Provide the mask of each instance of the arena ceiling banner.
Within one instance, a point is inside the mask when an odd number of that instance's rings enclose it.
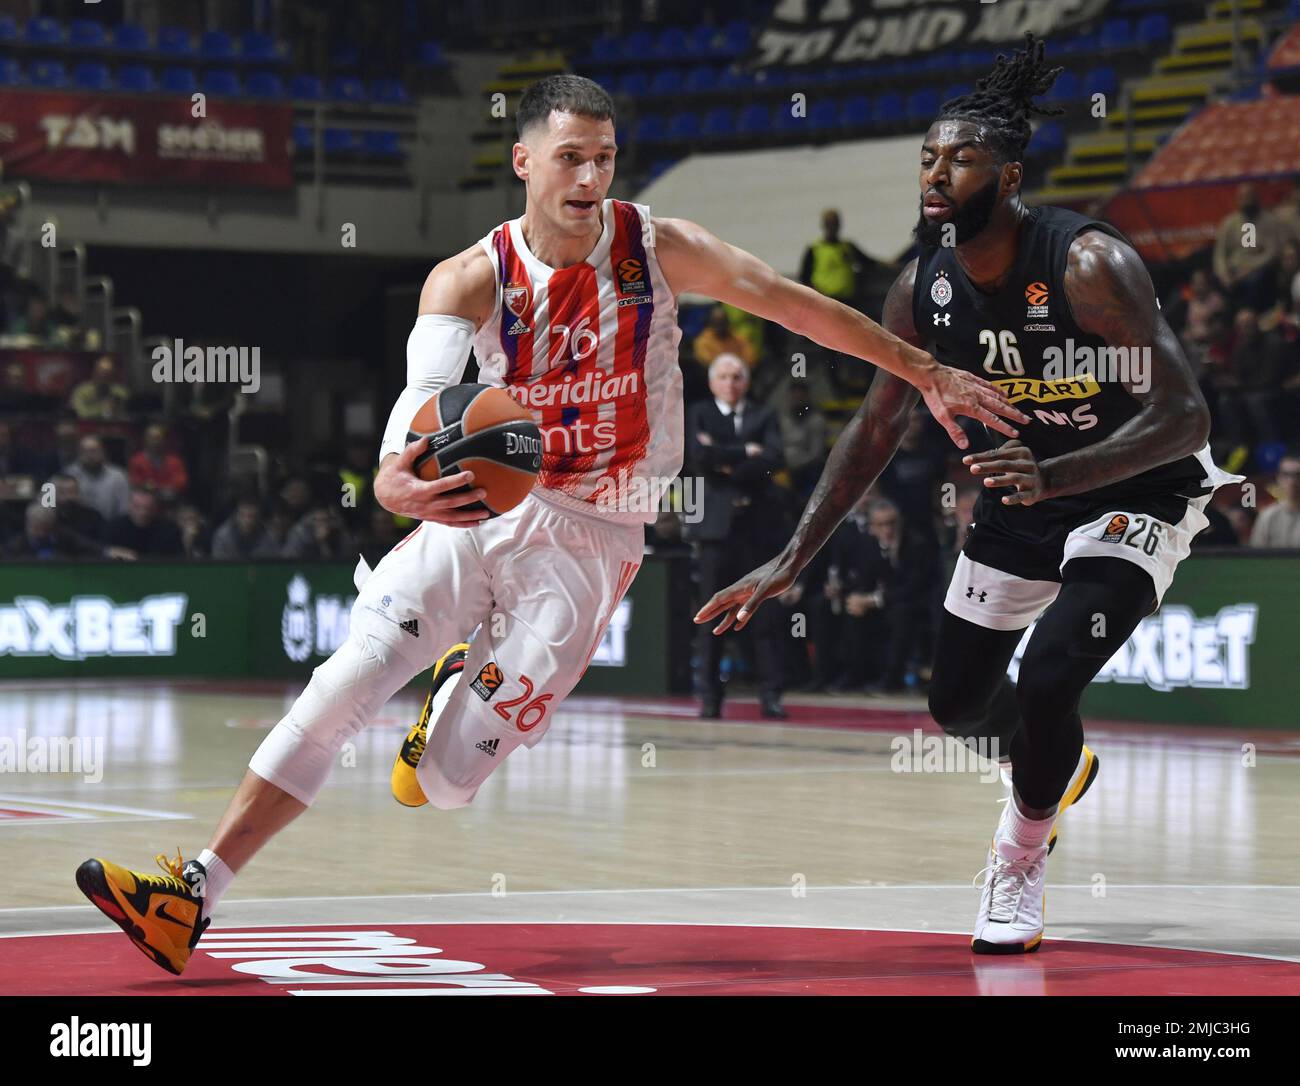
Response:
[[[1090,21],[1104,12],[1110,0],[911,0],[778,0],[769,22],[759,34],[749,67],[850,64],[917,56],[956,46],[975,48],[1014,44],[1030,31],[1041,37]]]
[[[19,90],[0,92],[0,156],[6,177],[61,181],[287,188],[294,182],[289,146],[293,111],[287,106],[183,97],[142,97]]]

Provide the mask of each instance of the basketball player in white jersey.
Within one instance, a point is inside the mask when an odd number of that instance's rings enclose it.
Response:
[[[642,525],[657,515],[657,496],[680,469],[684,444],[675,297],[688,291],[738,306],[839,352],[867,359],[919,388],[933,414],[961,448],[967,444],[953,416],[968,415],[1009,436],[1027,419],[986,381],[940,364],[864,316],[790,280],[691,222],[652,218],[646,207],[607,199],[616,156],[612,101],[596,83],[566,74],[537,82],[521,98],[512,167],[527,187],[526,213],[433,269],[425,284],[408,346],[408,380],[384,435],[374,493],[384,508],[423,522],[360,583],[347,642],[316,670],[304,692],[259,748],[207,848],[194,860],[158,858],[167,874],[145,875],[102,860],[87,860],[77,871],[78,886],[158,965],[178,975],[233,877],[261,847],[313,802],[342,746],[367,725],[389,698],[477,626],[461,681],[442,685],[415,744],[403,802],[461,807],[516,746],[538,743],[557,705],[577,683],[642,559]],[[410,419],[431,394],[461,380],[472,347],[484,382],[504,386],[533,411],[545,441],[539,483],[523,504],[495,519],[463,509],[485,496],[481,490],[449,493],[473,481],[468,472],[425,483],[411,469],[426,441],[405,444]]]

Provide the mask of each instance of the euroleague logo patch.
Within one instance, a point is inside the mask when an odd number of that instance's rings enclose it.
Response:
[[[627,258],[618,262],[616,269],[617,281],[617,292],[620,297],[618,304],[620,308],[625,305],[639,305],[652,300],[648,294],[649,285],[646,279],[644,262],[636,258]]]
[[[1130,523],[1127,514],[1116,514],[1111,519],[1101,537],[1101,541],[1114,543],[1121,542]]]
[[[1028,306],[1026,320],[1040,319],[1048,316],[1049,308],[1048,304],[1049,296],[1049,289],[1044,282],[1039,281],[1030,284],[1026,287],[1025,295]]]
[[[481,670],[478,675],[471,683],[471,689],[485,702],[489,701],[504,682],[504,677],[499,667],[493,662],[489,662]]]

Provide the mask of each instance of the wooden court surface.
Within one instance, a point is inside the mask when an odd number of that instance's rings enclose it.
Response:
[[[1300,732],[1244,733],[1188,728],[1085,723],[1103,766],[1091,792],[1062,820],[1060,844],[1047,865],[1047,938],[1040,953],[1017,959],[974,959],[967,948],[979,873],[1005,790],[987,771],[900,772],[898,749],[919,728],[937,736],[919,700],[790,698],[791,723],[761,723],[751,702],[731,704],[724,722],[700,722],[686,700],[572,698],[562,706],[542,744],[510,755],[466,810],[402,809],[388,794],[388,769],[418,700],[403,693],[342,756],[318,802],[240,873],[180,983],[153,968],[77,891],[71,874],[90,855],[151,871],[156,852],[198,854],[258,744],[295,696],[291,687],[89,682],[9,684],[0,699],[0,739],[66,736],[102,741],[102,780],[39,772],[0,772],[0,852],[7,874],[0,915],[0,992],[130,990],[164,995],[169,985],[225,975],[242,954],[257,957],[268,932],[335,945],[322,931],[383,931],[538,990],[925,992],[1300,991]],[[411,981],[352,980],[367,990],[415,992]],[[301,990],[253,970],[260,992]]]

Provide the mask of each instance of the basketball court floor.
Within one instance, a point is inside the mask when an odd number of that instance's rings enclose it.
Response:
[[[516,751],[463,811],[404,810],[387,791],[391,759],[419,705],[415,690],[399,696],[342,757],[317,804],[263,851],[233,884],[182,979],[163,974],[78,894],[72,872],[90,855],[152,871],[156,852],[198,854],[260,740],[293,700],[296,686],[100,682],[8,684],[0,699],[0,739],[21,750],[35,738],[103,739],[95,772],[35,773],[30,762],[0,774],[0,994],[474,995],[479,994],[1300,994],[1300,732],[1245,732],[1090,722],[1087,733],[1103,764],[1091,792],[1063,817],[1060,842],[1047,867],[1047,937],[1038,953],[1016,958],[973,957],[968,948],[981,871],[1004,787],[972,760],[967,771],[928,772],[913,729],[938,736],[919,700],[789,698],[790,722],[760,722],[754,702],[729,703],[724,721],[700,722],[689,700],[569,698],[537,749]]]

